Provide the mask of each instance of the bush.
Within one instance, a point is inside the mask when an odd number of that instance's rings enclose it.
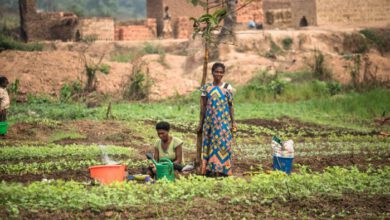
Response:
[[[369,48],[368,43],[366,39],[364,36],[358,33],[350,33],[352,34],[348,34],[344,37],[343,44],[344,51],[348,52],[349,53],[363,53],[367,52]]]
[[[314,64],[311,65],[312,70],[314,78],[321,80],[327,80],[331,79],[331,75],[329,70],[325,68],[325,58],[321,51],[315,50],[314,53]]]
[[[24,43],[20,41],[15,40],[10,37],[0,34],[0,52],[4,51],[5,50],[11,50],[30,51],[42,51],[43,47],[43,45],[38,43]]]
[[[64,84],[60,90],[60,102],[63,103],[67,103],[71,101],[72,99],[79,98],[78,95],[81,95],[82,91],[82,87],[81,82],[77,81],[74,81],[70,83],[70,85],[66,83],[67,84]]]
[[[390,52],[390,29],[365,29],[360,31],[360,33],[364,35],[370,42],[376,46],[379,51],[383,54],[384,53]]]
[[[72,96],[72,92],[70,86],[68,84],[64,84],[60,90],[60,102],[62,103],[66,103],[70,100]]]
[[[164,49],[159,46],[156,46],[148,42],[147,41],[144,45],[144,46],[143,50],[144,54],[159,54],[163,53]]]
[[[267,88],[270,93],[276,98],[277,95],[281,95],[284,90],[285,84],[286,83],[282,81],[277,78],[271,81],[271,82],[267,84]]]
[[[283,47],[285,50],[289,50],[290,49],[293,42],[293,39],[290,37],[286,37],[288,38],[284,38],[282,41]]]
[[[342,87],[340,83],[336,82],[328,82],[327,84],[327,88],[330,95],[333,96],[340,93],[342,91]]]
[[[101,64],[99,68],[99,71],[107,75],[108,74],[109,74],[111,67],[110,65],[106,64]]]
[[[123,95],[124,99],[131,100],[142,100],[148,98],[149,95],[152,82],[145,74],[138,70],[131,76],[127,87],[126,87]]]

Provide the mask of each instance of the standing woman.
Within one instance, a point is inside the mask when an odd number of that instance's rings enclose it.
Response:
[[[232,148],[232,130],[236,130],[237,128],[234,117],[232,86],[227,83],[221,82],[225,72],[225,66],[221,63],[215,63],[212,67],[213,83],[208,83],[202,87],[200,120],[198,128],[198,132],[203,132],[202,149],[202,174],[209,176],[227,176],[232,175]]]

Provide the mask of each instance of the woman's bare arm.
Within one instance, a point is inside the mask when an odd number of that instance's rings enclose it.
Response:
[[[182,144],[181,144],[175,148],[175,152],[176,156],[175,161],[174,159],[173,163],[180,164],[182,163]]]

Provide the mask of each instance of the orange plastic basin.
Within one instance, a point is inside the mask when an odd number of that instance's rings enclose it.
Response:
[[[109,184],[116,181],[118,182],[122,182],[124,180],[125,176],[125,172],[126,166],[124,165],[100,165],[98,166],[93,166],[89,167],[90,175],[93,178],[99,181],[100,183],[105,184]]]

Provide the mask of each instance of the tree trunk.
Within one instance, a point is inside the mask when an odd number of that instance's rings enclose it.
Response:
[[[237,21],[236,16],[236,8],[237,0],[224,0],[226,1],[227,9],[227,14],[224,19],[224,25],[220,33],[218,38],[220,43],[223,40],[234,41],[235,39],[235,35],[234,31],[236,24]]]
[[[201,132],[197,134],[196,150],[197,150],[196,155],[195,165],[196,171],[199,174],[201,174],[201,166],[202,160],[201,156],[202,152],[202,133],[204,132]],[[201,84],[201,86],[202,88],[205,84],[206,80],[208,63],[209,59],[209,50],[208,45],[209,47],[209,43],[206,39],[205,41],[204,50],[204,55],[203,72]],[[206,12],[208,15],[209,11],[209,1],[207,0],[206,3]],[[200,106],[201,104],[201,99],[200,101]]]
[[[23,41],[27,42],[28,40],[27,34],[26,31],[25,23],[27,11],[27,8],[26,1],[22,0],[19,0],[19,4],[20,22],[20,36]]]

